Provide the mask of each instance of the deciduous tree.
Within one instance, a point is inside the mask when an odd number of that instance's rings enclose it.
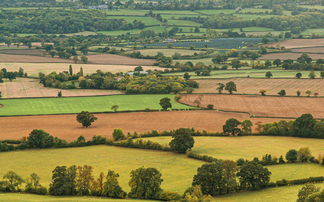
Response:
[[[51,172],[53,173],[52,177],[52,181],[50,185],[49,192],[52,195],[74,195],[76,192],[75,183],[76,185],[76,178],[77,170],[75,165],[68,167],[64,166],[58,166]]]
[[[166,111],[167,111],[168,108],[172,108],[171,99],[167,97],[163,98],[162,98],[159,103],[163,110]]]
[[[227,83],[226,82],[225,90],[228,90],[231,95],[233,91],[237,92],[236,84],[232,81],[231,81]]]
[[[88,195],[90,192],[91,186],[94,179],[94,178],[92,174],[92,170],[93,170],[92,166],[84,165],[83,167],[79,166],[76,168],[78,169],[76,183],[76,188],[79,195]]]
[[[81,123],[83,127],[87,127],[91,126],[92,123],[97,120],[97,116],[96,118],[93,114],[91,114],[87,111],[83,111],[77,115],[76,120],[80,123]]]
[[[194,145],[195,142],[193,137],[190,135],[192,135],[192,131],[189,129],[182,128],[175,130],[171,137],[173,138],[169,144],[172,151],[181,152],[179,153],[184,153],[189,149],[191,149]]]
[[[28,141],[27,142],[28,145],[33,148],[47,148],[53,146],[54,142],[54,137],[50,135],[50,134],[46,132],[42,129],[38,130],[39,129],[34,129],[29,135],[27,138]]]
[[[122,129],[118,128],[116,130],[115,128],[113,133],[114,134],[112,134],[115,141],[121,140],[125,139],[125,135],[123,133]]]
[[[119,174],[112,170],[108,170],[108,173],[106,178],[106,182],[104,183],[103,192],[103,196],[118,198],[122,198],[126,196],[126,192],[124,192],[120,186],[117,178],[119,177]]]
[[[234,135],[232,136],[240,135],[241,131],[241,129],[237,127],[242,124],[241,123],[241,121],[240,123],[237,119],[231,118],[226,121],[225,125],[223,125],[223,132],[229,135]]]

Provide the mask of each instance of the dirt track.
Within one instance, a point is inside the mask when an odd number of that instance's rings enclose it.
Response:
[[[35,116],[25,117],[0,117],[1,128],[0,133],[0,139],[18,139],[24,136],[28,136],[33,129],[43,129],[47,132],[56,137],[63,138],[71,142],[81,135],[82,135],[89,140],[95,135],[99,135],[100,134],[107,137],[111,137],[112,133],[115,128],[121,128],[126,135],[129,132],[136,132],[140,133],[152,130],[164,131],[165,130],[177,129],[181,127],[193,127],[196,129],[210,131],[222,131],[222,127],[227,119],[232,118],[236,118],[241,121],[249,119],[248,115],[240,113],[226,113],[214,111],[202,111],[190,111],[158,112],[136,113],[122,113],[100,114],[94,115],[99,118],[90,128],[82,128],[81,124],[77,123],[76,119],[76,115]],[[263,123],[277,121],[279,119],[264,119],[254,118],[250,119],[255,123],[259,121]]]
[[[324,108],[323,106],[324,98],[292,97],[284,97],[257,96],[235,95],[217,95],[202,95],[202,99],[200,106],[206,107],[209,104],[213,104],[215,109],[225,110],[227,111],[248,112],[256,116],[271,117],[292,117],[296,118],[306,113],[310,113],[316,118],[324,118]],[[199,94],[194,94],[190,95],[183,95],[180,101],[184,103],[196,106],[197,105],[192,103],[199,97]]]

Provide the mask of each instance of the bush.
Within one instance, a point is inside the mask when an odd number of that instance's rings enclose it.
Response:
[[[175,200],[179,200],[181,198],[179,194],[175,192],[168,191],[164,191],[161,193],[160,200],[166,201]]]
[[[209,110],[213,110],[214,105],[212,104],[208,104],[207,107]]]
[[[35,193],[41,195],[46,195],[47,193],[47,188],[45,187],[38,187],[37,189],[36,187]]]

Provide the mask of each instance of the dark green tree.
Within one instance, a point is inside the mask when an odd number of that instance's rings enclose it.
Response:
[[[73,74],[73,72],[72,65],[69,65],[69,73],[71,77]]]
[[[163,110],[166,111],[167,111],[168,108],[172,108],[171,99],[167,97],[163,98],[162,98],[159,103]]]
[[[225,85],[222,83],[218,83],[217,85],[219,86],[215,89],[218,90],[219,94],[221,94],[224,89]]]
[[[16,79],[16,74],[13,72],[7,72],[6,77],[11,81]]]
[[[163,179],[161,179],[162,174],[155,168],[147,168],[141,167],[139,168],[131,171],[129,185],[131,189],[129,193],[128,192],[128,196],[132,198],[149,199],[159,199],[160,195],[162,191],[161,186]]]
[[[106,182],[104,183],[103,192],[103,196],[111,197],[116,198],[122,198],[126,196],[127,195],[126,192],[124,192],[120,186],[117,178],[119,177],[119,174],[112,170],[108,170],[108,173],[106,177]]]
[[[191,76],[190,77],[189,73],[186,72],[183,77],[185,80],[189,80],[189,79]]]
[[[316,185],[311,184],[307,184],[303,186],[298,192],[298,197],[297,202],[305,202],[305,200],[308,196],[318,192],[320,191],[320,188],[315,186]]]
[[[181,129],[177,129],[172,135],[172,139],[173,138],[169,144],[172,151],[175,151],[180,153],[184,153],[189,149],[191,149],[194,145],[195,142],[193,137],[192,136],[192,132],[190,129],[180,128]]]
[[[286,160],[289,162],[293,162],[297,160],[297,151],[294,149],[289,150],[286,154]]]
[[[88,111],[83,111],[77,115],[76,120],[80,123],[81,123],[83,127],[87,127],[91,126],[92,123],[98,119],[99,118],[95,117],[92,113],[91,115]]]
[[[77,169],[75,165],[68,167],[64,166],[58,166],[51,172],[53,173],[52,178],[52,182],[50,183],[49,194],[54,195],[72,195],[76,194],[76,181]]]
[[[244,189],[251,188],[255,190],[257,190],[267,186],[270,180],[271,172],[266,168],[254,161],[251,161],[244,163],[237,174],[238,177],[242,188]]]
[[[135,73],[136,72],[140,71],[144,71],[142,66],[138,66],[134,68]]]
[[[229,135],[234,135],[232,136],[240,135],[241,133],[241,129],[237,127],[242,124],[240,123],[242,122],[240,122],[236,119],[235,118],[231,118],[226,121],[225,125],[223,125],[223,132]]]
[[[277,67],[282,64],[281,60],[279,59],[275,59],[273,62],[273,64],[277,66]]]
[[[295,77],[299,79],[300,78],[302,77],[302,73],[299,72],[298,74],[297,72]]]
[[[317,122],[313,117],[311,114],[307,113],[302,115],[295,120],[292,127],[292,132],[293,136],[300,137],[309,137],[307,138],[315,137],[315,126]]]
[[[265,75],[268,79],[269,78],[273,77],[272,73],[269,71],[265,73],[267,74]]]
[[[197,174],[193,176],[193,181],[192,186],[199,185],[201,186],[201,190],[204,195],[210,195],[214,196],[223,194],[223,190],[225,190],[226,184],[226,180],[224,175],[223,170],[222,164],[218,162],[214,162],[214,163],[205,164],[201,166],[201,167],[197,169]]]
[[[236,84],[232,81],[231,81],[227,83],[226,82],[225,89],[226,90],[228,90],[231,95],[233,91],[237,92]]]
[[[27,143],[30,147],[35,148],[46,148],[50,147],[54,145],[54,137],[50,135],[50,134],[46,132],[42,129],[39,130],[35,129],[29,134],[29,135],[27,138]]]
[[[281,96],[285,96],[286,94],[285,90],[280,90],[282,91],[278,92],[278,95]]]

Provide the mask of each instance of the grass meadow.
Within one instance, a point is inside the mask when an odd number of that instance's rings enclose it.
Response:
[[[304,31],[300,34],[305,35],[312,35],[314,33],[317,35],[324,35],[324,29],[308,29]]]
[[[112,111],[111,106],[115,105],[119,105],[119,111],[128,110],[144,110],[145,108],[156,109],[161,109],[161,106],[159,104],[159,100],[165,97],[171,98],[172,108],[183,109],[193,108],[176,102],[173,100],[174,95],[166,94],[142,95],[130,95],[110,96],[88,97],[52,98],[42,98],[20,99],[15,99],[1,100],[1,104],[6,106],[0,109],[0,116],[28,115],[53,114],[57,114],[78,113],[82,111],[97,112]]]
[[[180,53],[182,55],[193,55],[195,53],[204,53],[204,51],[189,50],[185,49],[178,49],[172,48],[174,49],[147,49],[137,50],[140,51],[142,55],[146,55],[153,56],[157,55],[158,52],[162,52],[164,55],[169,57],[175,54],[176,53]],[[134,51],[130,51],[128,52],[132,52]]]
[[[196,12],[207,15],[214,15],[223,13],[224,14],[229,14],[234,13],[237,11],[234,9],[221,9],[217,10],[200,10]]]
[[[162,174],[162,188],[169,191],[177,191],[181,194],[191,185],[193,177],[197,173],[197,168],[201,166],[204,162],[189,158],[184,155],[170,152],[164,152],[151,150],[135,149],[117,147],[101,145],[102,146],[94,146],[75,148],[47,149],[10,152],[4,152],[0,154],[2,160],[0,163],[1,167],[0,176],[3,176],[8,171],[13,170],[24,178],[35,172],[41,177],[40,183],[47,188],[51,182],[52,172],[56,166],[68,166],[75,165],[77,166],[90,165],[94,168],[93,173],[95,178],[99,177],[100,172],[104,172],[106,176],[109,169],[118,172],[120,176],[118,180],[122,188],[126,191],[131,191],[128,183],[130,179],[130,172],[134,169],[141,167],[156,167]]]

